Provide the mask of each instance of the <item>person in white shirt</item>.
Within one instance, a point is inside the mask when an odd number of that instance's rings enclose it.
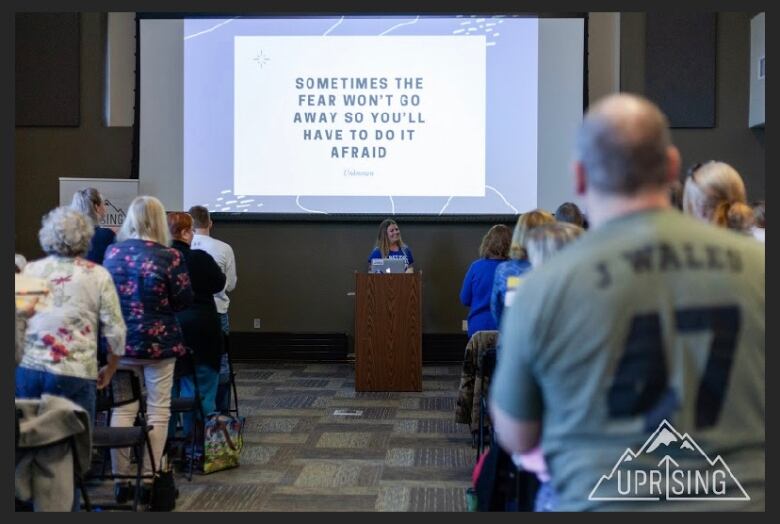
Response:
[[[229,320],[228,316],[229,300],[227,293],[235,289],[237,281],[235,258],[232,247],[228,244],[210,236],[210,231],[213,225],[208,210],[202,206],[193,206],[188,210],[193,219],[194,235],[191,246],[192,249],[200,249],[211,255],[226,277],[225,289],[214,295],[215,302],[220,318],[223,331],[229,334]]]
[[[227,292],[234,290],[237,283],[236,265],[233,249],[229,244],[210,236],[210,232],[213,225],[208,209],[203,206],[195,205],[188,210],[193,220],[194,234],[190,249],[200,249],[211,255],[226,277],[225,289],[214,295],[215,302],[223,333],[229,335],[229,324],[228,310],[230,301]],[[220,368],[220,376],[216,401],[217,410],[228,411],[230,402],[229,395],[230,367],[227,353],[223,353]]]

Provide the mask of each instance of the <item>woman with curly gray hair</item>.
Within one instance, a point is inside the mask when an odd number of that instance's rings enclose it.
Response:
[[[92,226],[83,214],[67,207],[58,207],[44,217],[39,234],[40,245],[48,257],[28,263],[24,268],[23,275],[44,279],[48,284],[50,292],[49,305],[34,315],[28,323],[22,360],[16,372],[16,397],[38,398],[45,393],[67,397],[85,409],[94,421],[96,389],[101,389],[108,384],[125,349],[125,325],[121,312],[118,296],[110,274],[102,267],[82,258],[89,246],[93,231]],[[98,370],[97,337],[98,328],[102,331],[109,344],[108,364]]]
[[[93,226],[84,215],[68,207],[59,207],[47,214],[43,219],[39,235],[40,244],[47,257],[25,264],[22,275],[46,280],[49,290],[47,304],[29,319],[24,341],[24,353],[15,375],[17,398],[39,398],[44,394],[66,397],[85,409],[94,422],[96,391],[108,385],[125,350],[126,327],[121,312],[118,296],[111,276],[106,269],[81,257],[87,250],[93,234]],[[108,344],[108,364],[98,369],[97,338],[98,329],[102,332]],[[79,502],[77,495],[74,499],[74,510],[78,510]]]

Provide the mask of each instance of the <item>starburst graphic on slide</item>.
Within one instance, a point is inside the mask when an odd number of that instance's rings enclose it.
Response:
[[[260,50],[257,54],[255,58],[253,58],[253,62],[254,61],[258,64],[260,68],[263,68],[265,64],[269,62],[270,58],[265,55],[264,54],[262,50]]]

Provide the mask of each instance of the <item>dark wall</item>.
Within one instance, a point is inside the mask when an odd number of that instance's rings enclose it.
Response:
[[[80,127],[17,127],[15,133],[15,188],[16,194],[15,217],[15,249],[29,257],[38,257],[41,253],[36,240],[42,214],[59,204],[58,177],[130,178],[132,147],[132,128],[104,128],[102,117],[104,89],[103,78],[104,70],[105,14],[82,13],[80,28],[81,76],[80,87]],[[16,61],[35,61],[36,57],[17,54]]]
[[[377,223],[311,223],[255,222],[216,224],[214,235],[230,243],[236,251],[239,283],[231,298],[231,323],[234,331],[252,331],[254,318],[261,318],[261,331],[328,332],[353,333],[354,298],[346,294],[354,290],[354,270],[365,270],[366,258],[374,243]],[[129,178],[132,153],[132,130],[128,128],[107,128],[102,125],[105,15],[81,14],[81,125],[77,128],[16,128],[16,249],[29,257],[41,256],[36,237],[42,214],[58,203],[58,176]],[[718,19],[717,114],[715,129],[674,130],[674,137],[687,162],[716,156],[733,164],[745,175],[751,198],[764,197],[764,155],[763,132],[751,132],[747,127],[748,97],[749,21],[748,14],[723,14]],[[414,252],[417,267],[423,271],[423,330],[427,333],[459,333],[467,311],[458,301],[458,292],[469,263],[476,258],[477,247],[489,224],[411,223],[400,220],[403,236]],[[644,83],[643,59],[644,50],[642,14],[623,15],[621,25],[621,83],[624,89],[640,91]],[[30,60],[19,55],[16,60]]]
[[[717,17],[715,111],[715,127],[710,129],[672,129],[673,141],[681,151],[684,168],[694,163],[714,159],[724,161],[735,167],[745,180],[749,200],[765,199],[765,165],[764,128],[752,129],[748,128],[749,91],[750,20],[756,13],[718,13]],[[643,93],[645,84],[645,15],[641,13],[621,14],[621,90]]]
[[[346,295],[355,289],[354,271],[364,271],[368,268],[367,259],[376,237],[378,223],[310,223],[249,222],[216,224],[213,234],[233,245],[237,258],[238,286],[231,296],[231,328],[240,331],[252,331],[253,318],[260,318],[262,331],[353,332],[354,310],[354,297]],[[423,330],[430,333],[458,333],[468,310],[459,304],[458,295],[461,283],[469,264],[476,258],[481,237],[490,226],[486,224],[458,224],[408,223],[401,220],[399,224],[404,239],[413,251],[416,269],[423,271]]]

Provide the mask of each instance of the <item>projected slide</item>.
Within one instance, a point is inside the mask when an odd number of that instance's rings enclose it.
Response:
[[[246,213],[405,214],[459,215],[512,214],[532,209],[538,204],[539,20],[534,18],[412,17],[261,18],[187,19],[180,21],[182,80],[169,85],[182,85],[182,208],[201,203],[214,212]],[[154,42],[171,39],[163,32],[174,26],[170,20],[142,21],[142,86],[145,68],[151,69],[170,51]],[[148,135],[156,115],[144,113],[144,98],[155,96],[142,88],[141,161],[157,154],[158,141]],[[157,174],[142,167],[142,179]]]
[[[424,36],[406,37],[235,37],[234,160],[234,191],[243,195],[370,196],[483,196],[485,189],[485,36],[466,37]]]

